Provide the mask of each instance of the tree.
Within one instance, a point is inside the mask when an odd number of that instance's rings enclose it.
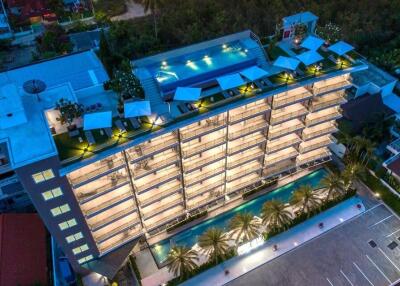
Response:
[[[46,26],[44,33],[36,38],[36,42],[37,50],[42,58],[50,58],[59,55],[68,53],[72,51],[73,46],[69,39],[69,38],[63,27],[57,24],[52,24]]]
[[[199,260],[197,252],[194,250],[184,246],[175,246],[171,248],[166,261],[169,272],[172,272],[175,276],[179,276],[181,280],[187,278],[197,267],[196,261]]]
[[[321,202],[321,200],[313,190],[313,188],[309,185],[301,185],[293,194],[291,200],[291,204],[300,206],[301,208],[301,213],[306,213],[310,216],[311,211],[320,206]]]
[[[318,26],[316,30],[317,35],[326,41],[328,44],[336,42],[343,38],[341,27],[331,22],[329,22],[323,26]]]
[[[229,243],[228,245],[229,239],[228,235],[221,230],[216,228],[212,228],[203,233],[199,238],[198,243],[200,247],[204,250],[205,254],[209,256],[209,261],[213,261],[216,265],[219,259],[223,259],[227,256],[229,249]]]
[[[345,190],[348,191],[352,185],[355,179],[360,177],[363,173],[364,169],[362,164],[358,163],[354,163],[349,162],[351,163],[347,164],[343,172],[344,182],[345,186]]]
[[[59,111],[61,115],[55,120],[59,121],[62,125],[66,123],[67,123],[69,128],[74,120],[75,119],[81,117],[83,113],[83,109],[82,106],[77,103],[74,103],[68,100],[61,98],[56,104],[56,105],[55,109]]]
[[[288,211],[286,207],[281,201],[275,200],[270,200],[265,203],[262,207],[261,216],[263,225],[268,225],[271,229],[284,228],[289,224],[292,218],[290,211]]]
[[[157,18],[157,14],[161,1],[159,0],[143,0],[144,9],[145,13],[146,13],[150,11],[152,15],[153,19],[153,23],[154,27],[155,38],[158,39],[158,35]]]
[[[113,71],[113,63],[114,65],[113,59],[113,55],[110,48],[108,41],[105,34],[104,30],[102,28],[100,35],[99,47],[99,51],[98,53],[99,57],[106,69],[109,76],[111,76]]]
[[[329,201],[329,200],[332,196],[341,195],[344,189],[344,184],[342,179],[338,173],[328,173],[321,181],[321,186],[328,189],[328,192],[325,201]]]
[[[236,243],[241,242],[247,242],[252,240],[256,238],[260,235],[259,231],[260,223],[254,218],[252,214],[248,213],[239,213],[231,220],[229,224],[229,228],[231,231],[231,237],[236,237],[235,240]]]
[[[131,71],[126,71],[118,70],[114,73],[114,77],[108,82],[105,84],[108,86],[122,97],[122,99],[128,99],[134,97],[144,99],[144,91],[139,80]]]

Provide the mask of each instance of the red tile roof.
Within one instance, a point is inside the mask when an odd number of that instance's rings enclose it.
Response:
[[[40,283],[40,285],[47,285],[47,279],[46,230],[41,220],[37,214],[0,214],[0,285],[14,285],[27,286],[36,283]]]

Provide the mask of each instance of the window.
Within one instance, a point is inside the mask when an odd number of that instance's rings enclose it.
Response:
[[[32,177],[36,184],[44,181],[49,180],[55,177],[53,172],[52,169],[48,169],[46,170],[32,175]]]
[[[84,244],[80,246],[73,249],[72,251],[74,255],[76,255],[89,249],[88,245],[86,244]]]
[[[60,187],[58,187],[56,188],[42,193],[42,195],[45,201],[47,201],[54,198],[61,196],[63,193]]]
[[[89,255],[83,258],[78,260],[79,265],[80,264],[84,263],[93,259],[93,255]]]
[[[67,237],[66,238],[67,243],[71,243],[80,239],[84,237],[83,236],[82,232],[77,232],[79,233],[76,233]]]
[[[64,205],[51,209],[51,212],[53,216],[57,216],[68,212],[70,211],[70,208],[68,204],[64,204]]]
[[[67,229],[76,225],[77,225],[77,223],[75,219],[70,219],[72,220],[65,221],[59,224],[60,229],[63,230]]]

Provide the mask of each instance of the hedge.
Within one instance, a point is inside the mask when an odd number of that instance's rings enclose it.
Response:
[[[190,222],[207,215],[207,210],[204,211],[194,215],[190,216],[187,218],[181,221],[176,224],[172,225],[172,226],[167,228],[167,233],[172,231]]]
[[[276,180],[270,181],[264,184],[249,191],[242,194],[242,198],[245,199],[254,194],[260,191],[277,184],[278,180],[277,178]]]

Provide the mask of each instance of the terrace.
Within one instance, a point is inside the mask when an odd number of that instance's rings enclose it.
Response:
[[[53,135],[62,164],[67,165],[92,156],[110,148],[120,145],[183,121],[190,122],[192,118],[231,105],[235,105],[239,102],[251,102],[255,98],[266,93],[271,94],[276,90],[281,90],[300,86],[310,80],[328,77],[332,73],[344,74],[354,68],[363,69],[364,64],[361,58],[350,57],[346,55],[338,56],[329,51],[321,50],[320,53],[324,58],[318,66],[307,66],[300,64],[298,73],[293,73],[269,67],[275,71],[259,80],[252,81],[242,76],[243,84],[236,87],[235,92],[227,94],[215,81],[216,74],[203,88],[199,99],[191,103],[189,110],[179,110],[177,102],[171,102],[170,107],[170,112],[165,113],[167,103],[161,101],[157,103],[151,102],[152,108],[152,115],[139,117],[139,126],[133,126],[131,121],[124,118],[119,118],[116,111],[115,95],[110,92],[103,92],[102,96],[110,102],[114,102],[112,123],[111,127],[112,133],[109,137],[100,129],[92,131],[95,143],[90,145],[82,129],[78,125],[78,136],[71,137],[68,132]],[[226,57],[233,49],[235,54],[233,64],[242,62],[241,57],[252,59],[251,50],[247,51],[246,47],[238,45],[229,46],[229,42],[226,46],[214,46],[212,50],[223,49],[222,57],[217,56],[214,60],[218,61],[223,58],[229,62],[230,56]],[[186,129],[181,132],[182,139],[188,139],[219,128],[224,126],[226,118],[219,118],[215,124],[201,124],[193,130]],[[300,101],[309,97],[310,93],[305,90],[278,97],[275,107],[280,107],[291,101]],[[255,113],[264,112],[269,109],[268,103],[240,112],[232,113],[232,121],[240,120]],[[330,90],[348,85],[347,78],[333,82],[329,82],[328,86],[315,86],[314,92],[319,94]],[[182,71],[194,70],[195,74],[201,76],[202,68],[197,69],[192,65],[197,63],[194,60],[182,66]],[[208,57],[197,60],[202,64],[209,61],[213,63],[212,52]],[[288,54],[277,46],[274,51],[275,56]],[[173,70],[174,66],[167,63],[166,67],[161,60],[158,65]],[[153,80],[153,84],[157,84],[149,71],[146,77]],[[144,74],[145,67],[140,67],[139,78]],[[126,131],[121,130],[117,121],[121,121]],[[184,58],[190,58],[192,54],[186,54]],[[167,95],[171,91],[163,91]],[[185,83],[184,79],[177,82]],[[162,85],[163,89],[169,84]],[[253,60],[251,66],[256,65]],[[196,86],[196,81],[191,84]],[[250,37],[256,37],[252,33]],[[177,83],[174,79],[171,83]],[[247,52],[247,56],[242,54]]]

